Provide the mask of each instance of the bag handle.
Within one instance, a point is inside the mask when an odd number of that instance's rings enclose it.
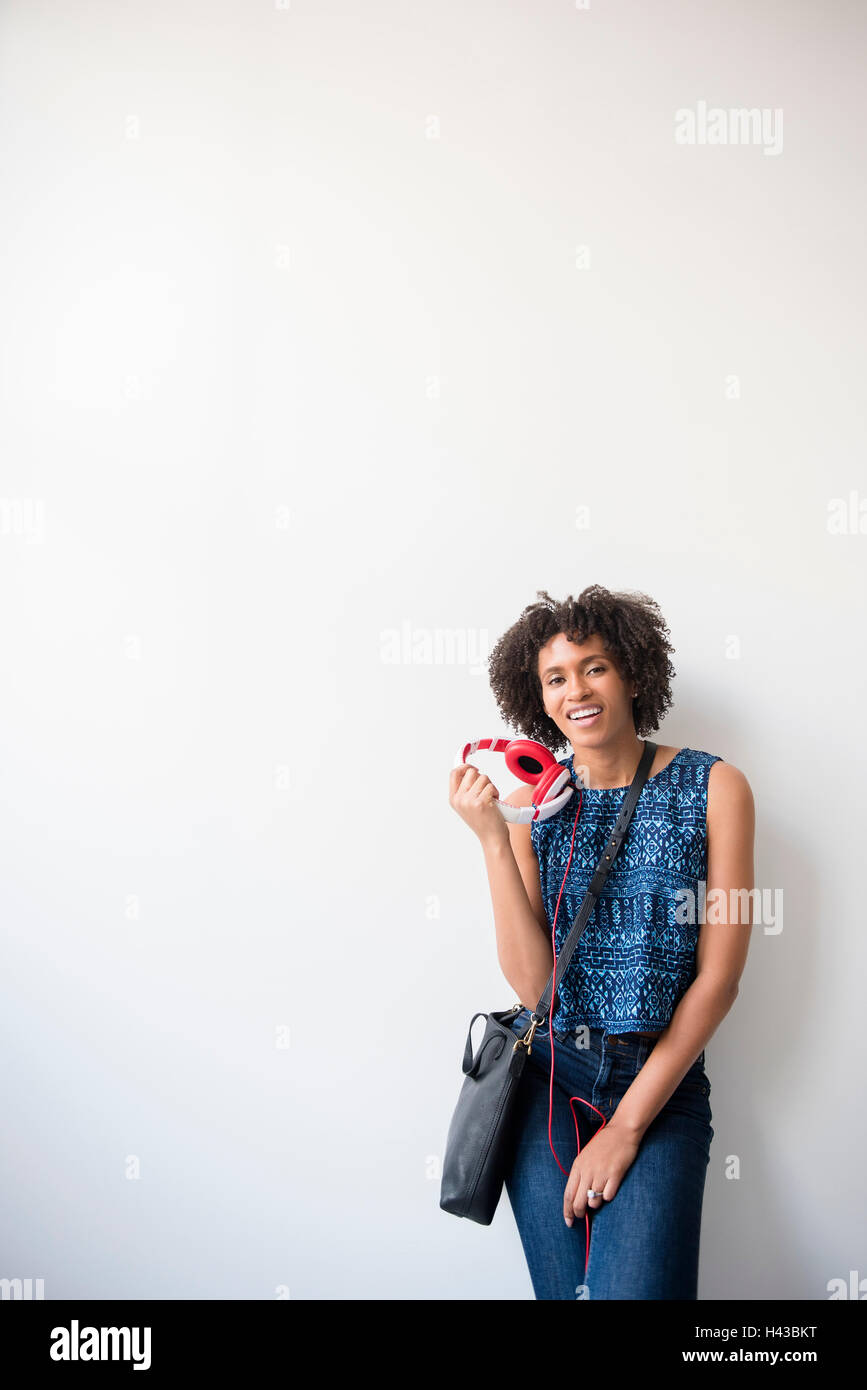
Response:
[[[598,864],[582,905],[556,962],[557,983],[563,978],[579,938],[587,923],[624,837],[658,746],[650,740],[645,740],[644,750],[632,782],[625,796],[609,841]],[[553,969],[551,975],[532,1016],[540,1024],[544,1022],[551,1008],[552,987],[555,973]]]

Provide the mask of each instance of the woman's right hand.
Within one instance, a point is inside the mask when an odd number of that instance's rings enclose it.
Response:
[[[507,823],[496,803],[499,798],[497,789],[487,776],[470,764],[462,764],[450,772],[449,800],[450,804],[477,836],[483,845],[508,843],[510,839]]]

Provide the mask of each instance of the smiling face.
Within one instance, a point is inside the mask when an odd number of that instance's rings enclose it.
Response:
[[[545,711],[574,747],[592,747],[636,735],[631,702],[636,689],[634,682],[624,682],[617,666],[598,636],[592,635],[582,644],[571,642],[560,632],[539,650],[538,671]],[[600,711],[594,715],[576,718],[584,709]]]

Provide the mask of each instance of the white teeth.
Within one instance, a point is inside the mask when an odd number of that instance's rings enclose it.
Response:
[[[602,711],[600,707],[594,707],[594,708],[577,712],[571,712],[568,716],[569,719],[575,720],[588,717],[592,714],[596,714]]]

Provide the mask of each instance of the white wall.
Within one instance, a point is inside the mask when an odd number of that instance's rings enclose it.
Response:
[[[655,739],[715,752],[747,773],[758,805],[757,885],[784,891],[784,930],[755,932],[738,1002],[707,1048],[715,1134],[706,1193],[700,1297],[827,1299],[829,1280],[867,1271],[863,1236],[865,914],[861,903],[864,531],[833,531],[833,498],[864,508],[864,9],[848,3],[554,3],[550,0],[258,4],[194,0],[142,6],[7,2],[0,11],[0,171],[7,209],[2,222],[2,816],[3,872],[2,1277],[44,1277],[46,1298],[532,1298],[508,1199],[486,1229],[440,1212],[438,1172],[470,1014],[514,1002],[498,967],[482,853],[447,801],[448,773],[461,740],[504,730],[485,679],[486,651],[542,587],[561,597],[594,582],[650,592],[663,606],[676,648],[675,706]],[[700,105],[783,111],[772,144],[677,144],[674,113]],[[446,633],[470,644],[456,656],[436,644]],[[411,634],[391,663],[388,632]]]

